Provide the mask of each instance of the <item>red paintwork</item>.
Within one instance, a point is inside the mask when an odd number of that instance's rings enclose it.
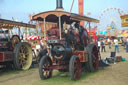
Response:
[[[67,69],[67,66],[61,66],[56,65],[49,67],[49,69]]]
[[[84,10],[83,12],[84,8],[84,3],[83,5],[84,1],[85,0],[78,0],[79,9],[78,7],[79,11],[80,16],[81,15],[84,15]],[[84,22],[82,20],[80,23],[81,26],[84,26]]]
[[[13,52],[0,52],[0,62],[12,61],[13,59]]]
[[[0,62],[3,62],[4,60],[4,56],[3,58],[4,54],[2,53],[0,53]]]
[[[80,77],[82,70],[81,71],[82,67],[81,69],[81,64],[78,58],[77,57],[74,63],[74,74],[75,80],[79,80],[80,78]]]
[[[75,51],[74,50],[73,55],[76,55],[80,58],[80,62],[85,62],[86,60],[85,56],[86,58],[85,53],[84,51]]]
[[[97,36],[95,32],[89,32],[89,35],[92,36],[95,43],[96,45]]]
[[[47,34],[50,34],[51,36],[55,35],[53,36],[59,36],[59,28],[57,27],[51,27],[53,28],[49,28],[51,29],[47,31]]]
[[[57,63],[58,64],[65,64],[65,61],[60,61],[58,62]],[[53,63],[56,63],[56,60],[54,57],[52,60]]]

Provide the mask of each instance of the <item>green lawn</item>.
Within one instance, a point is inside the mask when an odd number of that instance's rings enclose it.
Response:
[[[54,73],[53,77],[47,80],[41,80],[36,82],[37,85],[74,85],[75,83],[79,83],[83,80],[87,80],[85,79],[88,78],[93,75],[99,74],[101,71],[100,69],[99,71],[90,73],[86,72],[83,72],[81,76],[80,80],[78,80],[74,81],[70,79],[70,76],[66,76],[64,77],[63,75],[63,77],[59,75],[63,74],[57,71],[55,72]],[[64,73],[68,75],[70,74],[68,73]]]

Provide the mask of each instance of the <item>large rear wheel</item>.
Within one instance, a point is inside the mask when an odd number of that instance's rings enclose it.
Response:
[[[95,45],[91,44],[88,49],[88,62],[86,63],[86,67],[89,72],[94,72],[98,70],[99,64],[99,53],[97,52],[99,52],[97,47]]]
[[[52,75],[52,69],[50,69],[48,68],[52,66],[52,62],[50,58],[51,57],[45,56],[43,56],[40,61],[39,66],[39,73],[42,80],[44,80],[50,78]]]
[[[79,80],[80,79],[81,71],[81,65],[80,60],[78,56],[73,55],[70,60],[69,65],[69,71],[71,79],[72,80]]]
[[[28,43],[24,42],[20,42],[22,43],[18,43],[15,48],[14,51],[14,64],[16,68],[17,69],[24,70],[28,70],[30,67],[32,63],[32,51],[31,47]]]

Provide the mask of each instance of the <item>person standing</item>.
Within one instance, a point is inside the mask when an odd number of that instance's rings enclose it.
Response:
[[[126,52],[128,52],[128,37],[126,40]]]
[[[100,52],[101,42],[101,41],[99,39],[97,45],[98,43],[98,49]]]
[[[114,41],[115,47],[115,53],[116,51],[119,52],[119,50],[118,41],[115,37]]]
[[[111,49],[111,39],[109,37],[107,41],[109,42],[108,43],[109,49]]]
[[[104,40],[102,40],[101,43],[101,52],[103,52],[103,49],[105,53],[106,52],[105,47]]]
[[[43,40],[40,40],[40,46],[42,50],[44,48],[44,44]]]

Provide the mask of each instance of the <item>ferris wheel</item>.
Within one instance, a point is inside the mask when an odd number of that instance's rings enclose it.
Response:
[[[126,14],[123,9],[119,8],[106,8],[108,9],[104,9],[102,13],[100,14],[99,19],[103,17],[105,14],[106,13],[110,11],[116,11],[120,16]]]
[[[105,9],[101,12],[101,13],[99,17],[100,23],[98,25],[99,31],[103,31],[110,30],[114,28],[117,29],[121,29],[121,21],[120,16],[126,14],[124,10],[120,8],[107,8]]]

